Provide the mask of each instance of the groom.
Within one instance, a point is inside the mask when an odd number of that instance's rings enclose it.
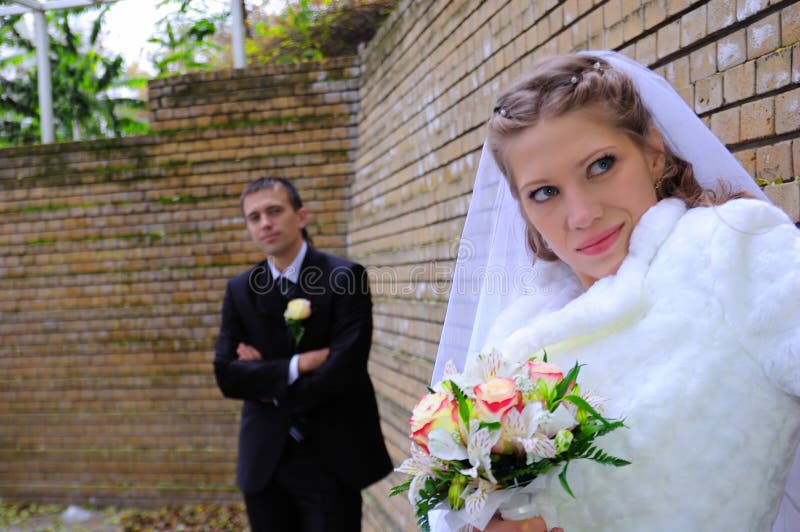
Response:
[[[216,380],[225,397],[244,400],[240,426],[237,483],[243,494],[252,531],[359,531],[362,511],[360,490],[391,472],[392,466],[381,435],[378,410],[367,368],[372,332],[371,302],[365,269],[360,265],[310,247],[305,229],[308,214],[295,187],[286,179],[263,177],[247,185],[239,201],[251,237],[268,259],[228,281],[222,308],[222,321],[214,359]],[[298,298],[310,300],[311,314],[299,322],[304,331],[298,342],[289,330],[283,315],[289,301]]]

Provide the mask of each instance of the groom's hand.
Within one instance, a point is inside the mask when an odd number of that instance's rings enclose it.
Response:
[[[329,355],[329,348],[325,348],[301,353],[298,360],[298,373],[301,375],[311,372],[320,367],[327,359]]]
[[[258,350],[253,347],[243,343],[240,343],[237,348],[238,360],[250,361],[257,360],[262,360],[262,355]]]

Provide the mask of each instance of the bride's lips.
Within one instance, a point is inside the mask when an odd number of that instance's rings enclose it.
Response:
[[[603,253],[609,249],[614,244],[621,233],[624,222],[615,227],[593,236],[584,241],[578,246],[577,251],[587,255],[598,255]]]

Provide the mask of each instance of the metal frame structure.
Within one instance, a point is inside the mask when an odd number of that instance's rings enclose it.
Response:
[[[49,57],[49,44],[47,22],[45,15],[46,11],[112,3],[118,0],[51,0],[47,1],[31,0],[10,0],[15,6],[0,6],[0,16],[9,16],[32,13],[34,17],[35,40],[37,52],[39,100],[40,110],[41,138],[43,144],[52,143],[54,139],[54,129],[52,99],[52,87]],[[240,69],[246,67],[244,28],[244,16],[241,0],[230,0],[232,24],[232,42],[234,67]]]

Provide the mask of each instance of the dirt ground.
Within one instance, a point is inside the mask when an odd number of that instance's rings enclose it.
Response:
[[[134,532],[155,531],[214,532],[244,532],[248,530],[245,512],[242,504],[223,505],[215,504],[203,504],[167,507],[156,510],[114,509],[116,508],[96,509],[12,502],[0,500],[0,531],[17,532],[26,531],[45,532]],[[79,519],[75,519],[77,514],[82,514]]]
[[[42,507],[32,515],[27,515],[23,512],[15,518],[6,519],[5,523],[0,520],[0,530],[11,532],[33,531],[40,532],[115,532],[123,530],[120,521],[123,512],[114,510],[90,511],[89,519],[75,523],[66,522],[62,519],[65,509],[61,507],[53,507],[51,511],[46,507]]]

